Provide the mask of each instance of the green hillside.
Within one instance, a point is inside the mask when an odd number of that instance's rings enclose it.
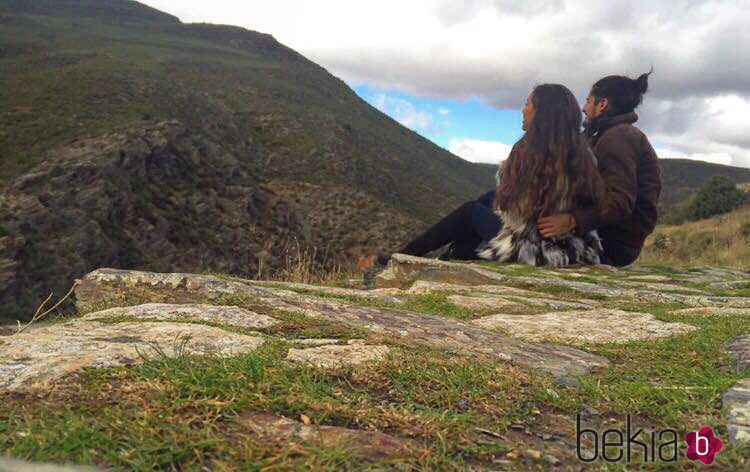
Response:
[[[80,274],[99,266],[200,271],[220,270],[247,276],[271,276],[289,260],[313,250],[321,267],[356,263],[359,257],[397,246],[429,222],[492,185],[492,174],[443,150],[367,104],[339,79],[269,36],[235,27],[200,24],[188,25],[136,2],[71,0],[39,2],[0,0],[0,198],[0,227],[7,236],[0,240],[0,298],[4,317],[24,316],[52,290],[61,295]]]
[[[750,169],[685,159],[660,159],[663,182],[662,194],[660,198],[660,222],[667,224],[681,223],[685,221],[686,213],[690,198],[701,186],[706,180],[713,176],[725,176],[735,183],[743,183],[750,182]]]

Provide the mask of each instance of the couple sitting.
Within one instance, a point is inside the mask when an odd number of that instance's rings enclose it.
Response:
[[[569,89],[556,83],[536,86],[529,96],[523,111],[523,137],[516,143],[496,174],[496,189],[460,207],[397,252],[421,256],[451,243],[443,259],[477,259],[559,267],[581,264],[606,264],[622,266],[632,263],[639,255],[646,237],[653,231],[657,217],[657,202],[661,189],[661,179],[656,154],[644,133],[632,125],[638,118],[634,111],[648,90],[648,73],[635,80],[622,76],[607,76],[594,84],[582,110],[586,117],[582,135],[580,106]],[[390,256],[379,256],[371,274],[387,263]]]

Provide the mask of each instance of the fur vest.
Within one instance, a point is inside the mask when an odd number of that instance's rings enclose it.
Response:
[[[547,239],[543,239],[537,228],[536,220],[527,220],[511,212],[495,209],[495,212],[503,222],[502,228],[494,238],[488,241],[483,241],[477,249],[478,256],[482,259],[494,261],[540,266],[563,267],[576,264],[598,264],[603,250],[601,241],[595,229],[580,235],[574,232]],[[555,188],[557,205],[553,213],[568,213],[575,208],[575,195],[570,194],[566,176],[560,175]],[[503,169],[501,165],[496,174],[496,183],[499,185]],[[596,160],[592,152],[591,158]]]

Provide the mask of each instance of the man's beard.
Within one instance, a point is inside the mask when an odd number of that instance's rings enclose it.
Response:
[[[596,133],[597,129],[596,122],[598,117],[596,118],[590,119],[587,116],[583,122],[583,133],[588,136],[591,136]]]

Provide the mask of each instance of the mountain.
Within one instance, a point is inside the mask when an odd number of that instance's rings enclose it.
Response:
[[[166,271],[220,271],[246,276],[270,276],[301,255],[311,253],[319,268],[354,263],[360,256],[397,247],[415,232],[465,200],[476,197],[492,185],[492,173],[447,152],[368,105],[340,80],[268,35],[235,27],[181,23],[178,19],[135,2],[122,0],[0,0],[0,249],[0,318],[26,318],[51,291],[61,297],[79,275],[101,266]]]
[[[662,173],[663,185],[660,200],[660,212],[659,219],[660,223],[668,224],[683,223],[686,219],[686,212],[691,196],[700,188],[704,181],[713,176],[724,176],[736,183],[743,183],[750,182],[750,169],[684,159],[667,159],[663,158],[659,160]]]

